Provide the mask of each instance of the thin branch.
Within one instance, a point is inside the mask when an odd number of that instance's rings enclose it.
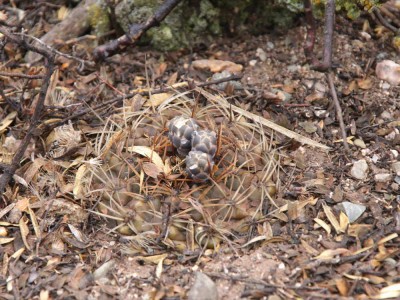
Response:
[[[11,106],[11,108],[18,112],[21,112],[21,105],[15,101],[12,100],[7,97],[4,92],[5,88],[4,82],[2,81],[0,81],[0,95],[3,100]]]
[[[343,119],[342,109],[339,102],[334,84],[333,76],[331,72],[332,66],[332,57],[333,39],[335,19],[335,0],[328,0],[326,5],[325,14],[324,48],[323,53],[323,60],[321,64],[313,55],[313,51],[315,40],[315,21],[312,11],[311,0],[304,0],[304,6],[306,15],[307,27],[307,34],[305,48],[305,54],[308,61],[312,62],[312,68],[318,71],[326,73],[327,79],[336,110],[337,118],[339,122],[344,147],[346,151],[350,151],[347,141],[347,136]]]
[[[383,5],[376,9],[380,11],[380,13],[390,18],[391,22],[395,24],[396,26],[400,27],[400,21],[398,16],[397,16],[393,13],[388,8]]]
[[[43,77],[42,85],[39,94],[37,103],[32,116],[30,125],[27,132],[20,145],[13,157],[12,161],[8,168],[5,168],[0,178],[0,194],[3,193],[7,185],[20,165],[20,163],[29,144],[33,136],[37,134],[37,128],[40,123],[40,118],[44,108],[44,104],[48,89],[54,69],[54,54],[50,51],[44,48],[40,48],[30,44],[13,33],[3,26],[0,26],[0,31],[8,40],[13,42],[26,49],[40,54],[46,58],[45,67],[46,67],[46,71]]]
[[[294,285],[280,284],[276,284],[269,282],[264,281],[266,280],[261,280],[245,278],[242,276],[229,275],[221,273],[209,272],[208,272],[204,274],[210,277],[228,280],[241,282],[258,285],[262,285],[266,287],[277,288],[295,290],[303,290],[322,291],[326,291],[326,288],[315,287],[309,286],[300,286]]]
[[[128,33],[118,38],[96,48],[93,53],[96,60],[101,60],[106,58],[116,53],[127,46],[134,45],[141,37],[145,33],[151,28],[159,25],[169,14],[182,0],[165,0],[164,2],[157,10],[145,23],[139,24],[132,24],[129,29]]]
[[[171,208],[171,202],[169,201],[163,203],[163,207],[162,224],[162,230],[159,236],[157,237],[156,241],[157,245],[161,240],[164,240],[167,235],[168,231],[168,227],[170,222]]]
[[[23,33],[15,33],[13,34],[18,35],[23,38],[27,38],[31,39],[35,41],[52,53],[55,55],[57,55],[65,57],[69,59],[74,60],[80,63],[81,65],[80,69],[84,69],[85,65],[85,64],[92,67],[96,64],[94,62],[79,58],[65,53],[61,52],[50,46],[45,43],[39,39],[33,36]],[[40,54],[44,55],[41,53],[40,53]]]
[[[1,26],[0,29],[0,33],[7,37],[8,40],[21,46],[28,50],[38,53],[46,58],[49,54],[48,50],[41,48],[35,46],[30,44],[25,40],[17,36],[20,35],[27,37],[31,37],[31,36],[24,34],[11,32],[10,30],[3,26]]]
[[[323,61],[313,66],[313,69],[323,72],[329,71],[332,67],[332,55],[333,41],[333,37],[335,18],[335,0],[328,0],[326,4],[325,13],[325,19],[324,40]]]
[[[43,77],[43,75],[32,75],[20,73],[6,72],[4,72],[0,71],[0,76],[11,77],[17,77],[31,79],[42,79]]]
[[[317,58],[315,57],[313,52],[315,43],[316,35],[316,30],[315,19],[313,14],[312,5],[310,0],[303,0],[306,19],[307,34],[304,49],[305,55],[307,59],[312,65],[312,69],[319,70],[317,71],[325,72],[331,69],[332,65],[332,54],[333,38],[335,18],[335,0],[328,0],[326,4],[325,11],[325,23],[324,40],[323,61],[319,62]]]
[[[343,115],[341,107],[339,102],[334,84],[333,76],[332,72],[329,72],[326,74],[331,93],[335,106],[338,120],[339,122],[344,147],[347,152],[351,151],[350,150],[347,140],[347,136],[343,119]]]
[[[390,24],[382,15],[378,7],[374,7],[373,10],[374,15],[378,18],[379,21],[382,25],[390,30],[396,34],[398,34],[400,31],[400,29],[397,28]]]
[[[310,63],[314,63],[312,58],[316,59],[313,56],[314,48],[316,36],[316,24],[313,12],[311,0],[304,0],[304,9],[306,21],[306,26],[307,30],[306,39],[304,47],[304,52],[307,59]]]

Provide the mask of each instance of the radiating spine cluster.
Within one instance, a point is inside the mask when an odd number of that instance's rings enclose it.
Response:
[[[213,160],[217,149],[217,141],[215,132],[208,130],[198,130],[199,127],[194,119],[190,118],[186,118],[182,116],[178,116],[171,120],[169,126],[169,138],[175,148],[177,148],[178,154],[182,156],[186,156],[186,171],[191,178],[198,181],[204,181],[208,179],[214,164]]]
[[[111,232],[118,232],[129,239],[127,246],[132,253],[152,251],[160,243],[178,251],[193,251],[200,250],[200,256],[208,248],[217,251],[222,244],[234,246],[252,239],[255,233],[268,222],[264,216],[272,207],[276,191],[278,157],[271,153],[271,144],[266,131],[256,122],[251,122],[215,104],[196,110],[196,119],[189,118],[192,108],[178,101],[172,105],[154,113],[146,109],[135,112],[114,114],[112,123],[116,123],[123,118],[127,119],[122,133],[110,123],[94,142],[95,155],[102,159],[102,164],[90,164],[87,180],[82,183],[82,197],[89,197],[96,205],[96,214],[106,218]],[[207,184],[194,184],[179,179],[184,173],[195,182],[207,182]],[[220,128],[220,136],[211,129]],[[166,122],[168,133],[164,135]],[[178,155],[182,159],[177,159],[174,155]]]

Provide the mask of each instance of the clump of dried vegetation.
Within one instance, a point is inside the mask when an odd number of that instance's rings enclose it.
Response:
[[[168,96],[162,103],[150,103],[137,111],[137,103],[142,101],[141,97],[135,97],[127,101],[106,121],[103,130],[91,133],[91,141],[88,145],[88,152],[92,152],[92,158],[81,166],[81,175],[75,185],[76,196],[86,201],[92,213],[104,218],[110,227],[109,232],[117,232],[127,237],[131,242],[130,252],[146,250],[147,245],[164,246],[181,251],[186,250],[203,252],[207,249],[218,250],[223,243],[233,247],[251,240],[258,230],[263,230],[266,212],[270,210],[278,185],[279,155],[274,149],[273,136],[267,132],[263,126],[254,120],[249,120],[220,103],[228,103],[225,99],[217,97],[206,99],[207,105],[201,105],[190,97],[189,92]],[[194,118],[203,129],[209,129],[218,133],[218,147],[213,168],[208,181],[200,182],[190,179],[185,172],[185,158],[181,158],[172,146],[167,134],[168,122],[177,115]],[[198,89],[197,93],[202,97],[202,90]]]

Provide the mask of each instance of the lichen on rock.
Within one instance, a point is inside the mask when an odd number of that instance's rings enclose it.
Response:
[[[149,42],[155,48],[162,51],[170,51],[188,47],[192,45],[207,41],[213,35],[218,35],[221,31],[219,25],[219,10],[209,0],[202,0],[196,8],[189,4],[188,1],[184,1],[175,8],[158,27],[152,28],[147,32],[145,37],[141,42]],[[139,24],[144,22],[153,15],[162,2],[158,0],[142,1],[144,0],[126,0],[121,2],[116,6],[115,13],[119,24],[125,32],[129,32],[129,26],[133,24]]]
[[[100,0],[92,4],[88,7],[88,13],[90,25],[92,29],[92,32],[98,37],[100,37],[105,34],[110,30],[110,26],[109,9],[107,5],[104,0]]]

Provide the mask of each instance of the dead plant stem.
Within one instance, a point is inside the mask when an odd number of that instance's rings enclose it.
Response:
[[[337,96],[336,89],[335,90],[333,75],[331,71],[329,71],[326,75],[334,103],[340,127],[344,147],[347,152],[351,151],[350,150],[347,140],[347,136],[343,119],[343,115],[340,103]]]

